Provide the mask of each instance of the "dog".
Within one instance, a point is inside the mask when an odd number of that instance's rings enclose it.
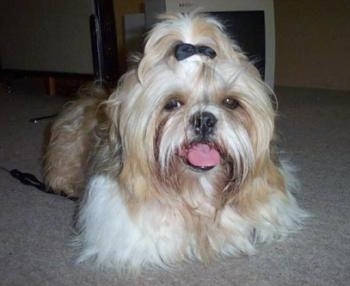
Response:
[[[58,192],[81,197],[77,220],[77,240],[81,248],[80,261],[93,260],[99,265],[121,270],[136,271],[147,267],[164,268],[172,267],[182,261],[197,260],[205,262],[213,258],[255,253],[258,245],[279,239],[300,228],[307,214],[298,205],[292,193],[296,184],[287,164],[278,158],[278,153],[274,150],[275,118],[274,101],[269,88],[264,84],[259,73],[234,41],[227,36],[221,23],[211,16],[198,13],[166,14],[153,28],[146,39],[143,55],[138,57],[135,66],[122,76],[115,90],[109,96],[99,91],[97,96],[88,96],[69,105],[53,124],[45,158],[45,180],[47,185]]]

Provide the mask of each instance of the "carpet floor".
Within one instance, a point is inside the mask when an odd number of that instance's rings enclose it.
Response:
[[[76,264],[74,261],[76,253],[69,243],[72,232],[72,220],[76,203],[61,197],[42,193],[29,186],[22,185],[3,170],[0,170],[0,286],[31,285],[116,285],[120,286],[143,285],[218,285],[253,285],[258,286],[273,285],[295,285],[336,286],[349,285],[350,277],[350,92],[346,92],[280,87],[275,90],[279,100],[279,114],[277,124],[281,147],[298,168],[302,189],[296,196],[300,205],[312,214],[302,231],[292,235],[283,241],[261,248],[258,254],[250,257],[228,258],[205,265],[195,262],[184,265],[175,272],[151,271],[138,277],[121,277],[109,270],[97,270],[87,264]],[[51,120],[40,121],[36,124],[29,122],[30,118],[53,114],[58,111],[68,98],[59,96],[49,98],[39,82],[27,79],[14,81],[12,94],[8,94],[5,89],[1,89],[0,98],[0,166],[9,169],[17,168],[34,174],[41,178],[41,154],[44,131]]]

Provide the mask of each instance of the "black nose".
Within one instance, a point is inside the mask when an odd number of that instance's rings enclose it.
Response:
[[[217,119],[212,113],[208,112],[197,112],[191,117],[190,122],[190,123],[194,129],[194,131],[196,135],[200,135],[203,137],[205,137],[212,134],[214,130],[215,125],[217,121]]]

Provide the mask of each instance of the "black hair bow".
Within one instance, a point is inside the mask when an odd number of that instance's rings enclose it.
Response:
[[[179,61],[183,60],[195,54],[201,54],[207,56],[212,59],[216,57],[216,51],[211,48],[207,46],[201,45],[194,45],[186,43],[182,43],[175,46],[175,58]]]

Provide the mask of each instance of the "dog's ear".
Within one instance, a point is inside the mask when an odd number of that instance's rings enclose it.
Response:
[[[107,172],[117,176],[121,171],[123,164],[123,149],[119,129],[120,107],[120,103],[114,91],[108,99],[100,103],[96,110],[96,114],[95,115],[98,123],[95,129],[96,146],[98,146],[95,153],[90,161],[90,170],[94,170],[95,173],[100,173]]]
[[[97,117],[99,121],[100,130],[99,131],[104,133],[104,137],[108,139],[112,145],[119,145],[120,143],[119,127],[120,109],[121,104],[119,98],[114,94],[118,91],[116,89],[109,98],[109,99],[104,102],[100,105],[97,113]]]
[[[102,103],[101,106],[103,108],[102,112],[106,118],[109,139],[112,145],[118,144],[122,144],[120,137],[123,112],[125,110],[125,106],[138,94],[135,90],[139,84],[137,80],[136,69],[132,69],[125,74],[119,79],[117,87],[107,100]]]

